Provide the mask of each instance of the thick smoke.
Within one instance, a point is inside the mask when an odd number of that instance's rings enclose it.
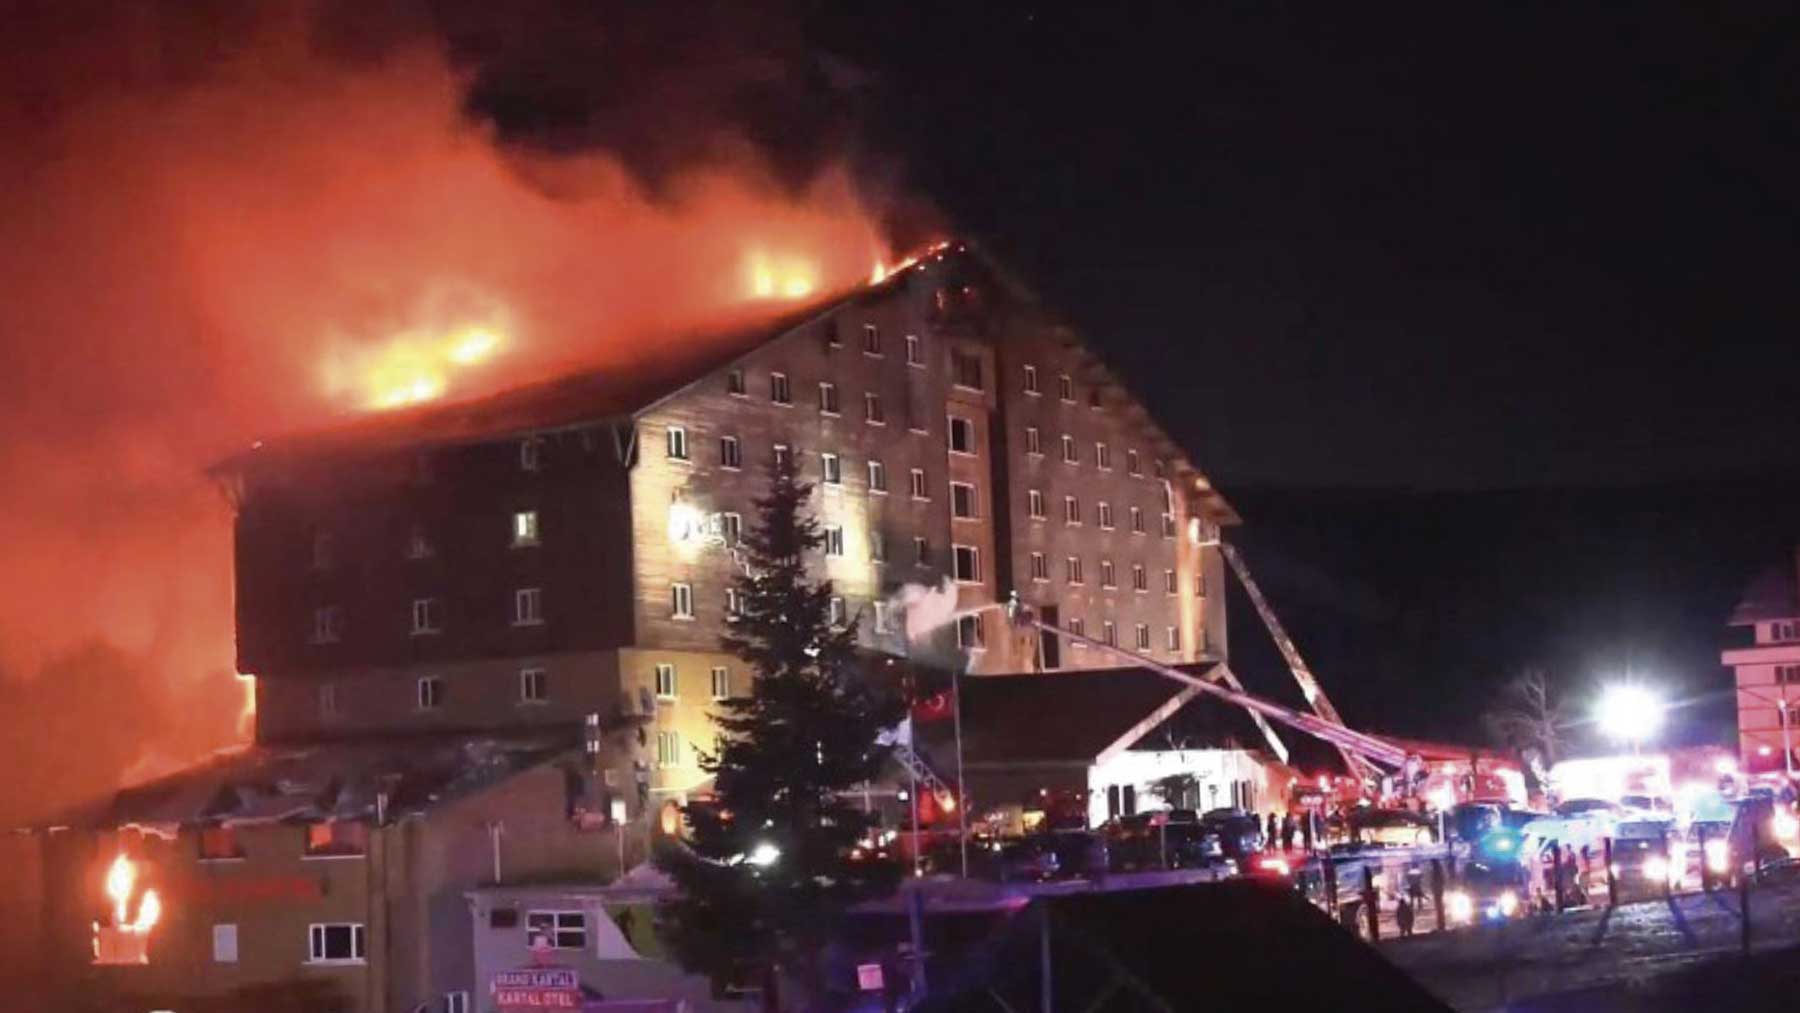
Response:
[[[559,31],[570,4],[484,5],[512,11],[496,19],[474,7],[419,7],[376,18],[365,9],[220,4],[13,4],[0,74],[0,186],[8,196],[0,230],[0,553],[8,576],[0,595],[0,755],[7,767],[0,817],[34,815],[119,781],[235,741],[242,691],[232,676],[229,506],[201,469],[259,436],[324,423],[371,400],[367,371],[406,355],[405,341],[475,324],[501,332],[493,358],[448,376],[451,395],[533,378],[570,363],[621,364],[641,336],[757,309],[746,274],[758,256],[825,288],[859,279],[884,250],[866,197],[821,146],[839,142],[841,82],[795,69],[791,39],[767,51],[725,45],[732,32],[700,32],[701,59],[639,81],[629,76],[670,56],[674,35],[582,6],[578,30]],[[798,123],[759,113],[796,88],[811,96]],[[787,126],[791,144],[768,145]]]

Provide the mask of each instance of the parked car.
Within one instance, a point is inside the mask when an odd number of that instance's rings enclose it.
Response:
[[[1686,874],[1686,854],[1677,854],[1671,847],[1669,822],[1660,820],[1628,820],[1617,824],[1613,837],[1612,850],[1613,875],[1620,895],[1641,897],[1647,894],[1662,894],[1673,884],[1679,883]]]
[[[995,841],[980,853],[978,859],[972,855],[972,864],[982,877],[1003,882],[1036,882],[1054,878],[1059,872],[1060,864],[1055,850],[1042,840],[1034,838],[1021,840]]]
[[[1208,811],[1200,820],[1201,831],[1216,836],[1221,856],[1235,861],[1240,869],[1250,868],[1250,857],[1264,850],[1265,844],[1262,822],[1254,815],[1243,810],[1222,809]]]
[[[1111,868],[1120,871],[1203,867],[1218,860],[1224,852],[1217,833],[1196,818],[1192,810],[1164,810],[1121,817],[1106,825],[1105,833]]]
[[[1427,816],[1407,810],[1395,809],[1362,808],[1355,811],[1348,817],[1353,840],[1380,846],[1410,846],[1431,844],[1436,838],[1435,822]]]
[[[1110,864],[1110,851],[1106,835],[1097,831],[1065,829],[1045,832],[1034,839],[1056,856],[1058,866],[1057,875],[1064,877],[1094,877],[1105,874]]]

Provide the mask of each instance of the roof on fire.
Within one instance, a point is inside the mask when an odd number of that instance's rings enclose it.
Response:
[[[1760,575],[1750,586],[1732,612],[1729,625],[1739,626],[1777,619],[1800,618],[1800,581],[1793,566],[1776,566]]]
[[[578,736],[561,732],[505,738],[485,736],[398,736],[294,746],[262,745],[222,754],[171,775],[122,790],[103,802],[66,815],[55,824],[97,829],[130,826],[168,828],[206,824],[246,824],[366,818],[375,815],[378,795],[386,795],[386,811],[393,815],[421,811],[476,792],[570,752],[579,745]]]

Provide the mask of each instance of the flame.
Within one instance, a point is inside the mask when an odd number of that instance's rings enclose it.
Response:
[[[110,865],[105,878],[105,892],[114,904],[114,925],[123,925],[127,923],[127,908],[136,882],[136,872],[134,864],[124,855],[120,853]]]
[[[140,934],[147,934],[159,921],[162,909],[160,900],[155,890],[147,889],[140,900],[136,919],[129,925],[129,931]]]
[[[487,324],[465,324],[440,331],[422,330],[405,331],[373,347],[341,350],[326,360],[326,386],[329,391],[352,389],[358,392],[364,407],[377,410],[400,408],[436,399],[448,390],[456,373],[488,363],[506,344],[501,329]]]
[[[751,251],[745,260],[749,297],[757,300],[805,298],[818,288],[818,271],[810,261],[792,257],[773,257],[761,251]]]
[[[236,677],[242,685],[244,697],[238,717],[238,731],[241,736],[247,736],[254,727],[256,712],[256,675],[236,672]]]

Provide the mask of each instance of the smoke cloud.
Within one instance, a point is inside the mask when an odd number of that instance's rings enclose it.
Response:
[[[376,401],[386,374],[436,370],[448,396],[535,379],[572,364],[626,367],[644,335],[775,308],[757,295],[757,270],[801,278],[816,291],[856,281],[886,254],[878,207],[842,161],[853,74],[807,64],[798,40],[728,20],[709,30],[673,31],[673,15],[627,20],[603,4],[414,5],[386,15],[358,5],[12,3],[0,75],[0,187],[8,196],[0,234],[0,555],[7,578],[0,592],[0,817],[29,818],[142,773],[236,741],[243,692],[233,677],[229,507],[201,469],[259,436],[322,424]],[[475,357],[445,342],[473,327],[495,339]]]

